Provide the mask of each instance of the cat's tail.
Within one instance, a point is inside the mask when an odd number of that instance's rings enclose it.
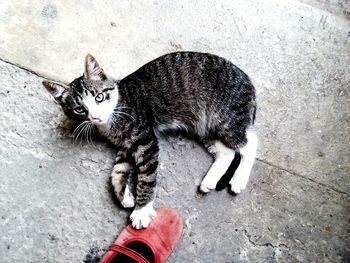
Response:
[[[250,116],[250,126],[254,126],[256,115],[257,106],[255,101],[251,102],[252,105],[251,106],[249,114]]]

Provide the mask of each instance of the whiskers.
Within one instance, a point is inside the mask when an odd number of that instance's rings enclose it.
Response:
[[[90,120],[86,120],[79,124],[74,130],[72,136],[73,134],[73,143],[81,142],[79,143],[81,144],[86,141],[89,144],[94,145],[93,141],[92,139],[95,132],[101,132],[105,135],[108,135],[113,129],[112,127],[114,122],[120,118],[125,122],[129,122],[135,120],[135,117],[130,114],[130,113],[122,111],[125,109],[131,109],[128,107],[120,106],[116,108],[115,108],[110,117],[108,123],[101,127],[102,131],[101,131],[99,126],[97,131],[97,127]]]
[[[95,127],[93,123],[91,121],[87,120],[83,122],[76,127],[73,133],[73,143],[77,143],[80,137],[80,142],[82,145],[83,140],[86,139],[87,143],[93,145],[94,145],[93,143],[92,136],[95,131]]]

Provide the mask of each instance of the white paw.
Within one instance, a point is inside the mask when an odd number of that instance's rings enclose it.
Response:
[[[130,216],[130,218],[132,222],[132,226],[137,229],[146,228],[148,227],[150,222],[156,217],[156,212],[153,207],[153,201],[141,208],[137,209],[134,210]]]
[[[121,202],[122,206],[126,208],[130,208],[135,206],[135,199],[132,193],[130,192],[129,187],[127,184],[126,186],[123,199]]]
[[[207,178],[207,175],[203,180],[200,186],[200,191],[204,193],[207,193],[216,188],[217,181],[212,179],[213,178]]]
[[[239,194],[240,192],[246,188],[248,181],[248,180],[247,176],[239,176],[235,175],[231,180],[230,183],[231,187],[231,191],[235,193],[235,194]]]

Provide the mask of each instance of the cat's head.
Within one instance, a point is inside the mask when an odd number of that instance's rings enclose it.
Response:
[[[117,83],[111,79],[108,78],[93,56],[87,54],[85,61],[85,70],[84,74],[67,85],[51,81],[43,81],[44,86],[58,103],[61,105],[63,110],[67,117],[78,122],[88,121],[96,125],[105,125],[112,119],[115,108],[118,102],[118,98]]]

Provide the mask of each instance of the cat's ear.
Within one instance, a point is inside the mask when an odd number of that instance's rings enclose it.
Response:
[[[88,54],[85,59],[85,67],[84,78],[88,79],[97,80],[102,80],[102,81],[107,79],[107,77],[103,70],[99,65],[95,58],[92,55]]]
[[[56,83],[58,82],[46,81],[46,80],[42,82],[43,85],[47,90],[53,97],[57,102],[62,102],[62,101],[65,97],[65,93],[67,92],[67,88],[64,84]]]

